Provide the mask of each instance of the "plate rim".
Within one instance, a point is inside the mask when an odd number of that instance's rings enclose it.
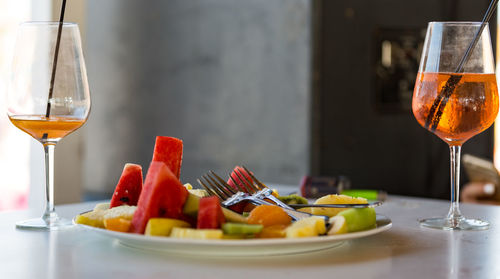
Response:
[[[343,241],[346,240],[361,238],[380,233],[389,229],[392,227],[392,220],[382,214],[377,214],[377,227],[373,229],[343,234],[297,238],[277,238],[255,239],[194,239],[174,238],[159,236],[146,236],[141,234],[118,232],[76,223],[76,215],[72,220],[73,224],[80,228],[113,238],[119,241],[142,241],[164,245],[172,244],[173,245],[190,245],[213,246],[235,247],[250,246],[280,245],[301,244]]]

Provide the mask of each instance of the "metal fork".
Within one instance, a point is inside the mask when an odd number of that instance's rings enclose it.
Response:
[[[243,168],[248,174],[251,177],[252,181],[247,178],[241,171],[237,170],[235,172],[238,178],[247,188],[252,189],[248,192],[255,196],[262,199],[270,199],[278,205],[285,208],[294,209],[305,208],[309,207],[332,208],[367,208],[380,206],[384,202],[377,201],[361,204],[296,204],[288,205],[284,203],[273,195],[272,196],[273,191],[255,177],[247,168],[243,166]],[[236,181],[231,177],[230,177],[234,184],[238,185]],[[253,182],[255,182],[256,186]]]
[[[261,197],[265,197],[263,191],[261,196],[260,194],[261,190],[256,191],[252,188],[257,195],[251,195],[244,190],[240,184],[236,183],[235,184],[238,189],[238,192],[229,185],[213,171],[210,171],[197,180],[200,185],[211,195],[219,197],[223,206],[227,207],[243,201],[248,201],[257,205],[276,205],[261,198]],[[292,219],[297,220],[313,216],[312,214],[298,211],[290,207],[287,206],[282,208]],[[319,216],[324,218],[326,223],[330,219],[326,216]],[[244,184],[245,187],[253,187],[248,183]],[[272,193],[271,189],[267,188],[265,192],[269,189]],[[282,201],[277,200],[282,204]]]
[[[247,178],[240,170],[236,169],[235,172],[236,175],[243,185],[248,189],[247,193],[251,194],[252,196],[263,200],[268,199],[272,201],[277,205],[283,208],[294,210],[293,208],[284,203],[273,195],[273,190],[269,188],[264,184],[257,179],[247,168],[243,166],[243,168],[252,179],[252,181]],[[239,184],[231,175],[230,178],[233,182],[238,188]]]

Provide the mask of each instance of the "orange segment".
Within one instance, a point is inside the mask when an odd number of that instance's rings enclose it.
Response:
[[[291,218],[281,207],[272,205],[260,205],[251,211],[247,220],[247,224],[261,224],[265,227],[276,225],[289,225],[292,220]]]
[[[271,225],[273,226],[264,227],[262,231],[258,234],[255,236],[258,238],[283,238],[286,236],[286,232],[285,230],[287,227],[287,225]]]
[[[131,222],[132,221],[122,218],[116,218],[104,219],[104,225],[105,229],[114,231],[123,232],[128,232],[130,228]]]

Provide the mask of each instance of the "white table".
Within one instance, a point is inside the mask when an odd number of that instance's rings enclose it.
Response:
[[[467,232],[434,230],[418,227],[417,218],[439,216],[448,211],[448,203],[444,201],[390,196],[388,201],[376,211],[393,219],[393,227],[386,232],[360,239],[350,241],[338,247],[318,252],[296,255],[262,257],[258,258],[208,258],[180,256],[128,248],[109,238],[74,227],[63,231],[48,232],[16,230],[15,221],[35,216],[26,211],[16,211],[0,213],[0,278],[188,278],[322,278],[500,278],[500,207],[481,205],[462,205],[462,212],[468,216],[482,217],[493,223],[488,231]],[[92,208],[95,203],[82,203],[60,206],[56,209],[64,217],[71,218],[78,213]]]

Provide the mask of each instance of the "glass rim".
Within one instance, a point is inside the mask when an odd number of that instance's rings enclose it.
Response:
[[[434,24],[450,25],[467,26],[479,26],[483,23],[482,22],[472,21],[433,21],[429,22],[429,25]],[[488,22],[485,22],[486,25],[489,25]]]
[[[59,26],[59,21],[24,21],[19,24],[19,26]],[[78,26],[78,24],[74,22],[63,22],[63,27],[71,27]]]

